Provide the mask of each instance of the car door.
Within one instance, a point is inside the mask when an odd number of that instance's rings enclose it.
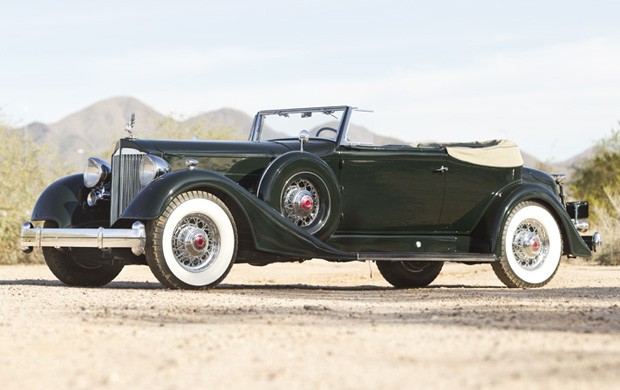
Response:
[[[445,165],[446,154],[440,149],[391,146],[380,147],[368,146],[342,146],[339,151],[340,162],[339,177],[342,188],[343,214],[339,232],[343,234],[420,234],[436,232],[440,220],[445,188],[445,173],[441,168]]]
[[[442,230],[459,234],[466,234],[472,231],[488,206],[501,190],[516,180],[519,168],[499,168],[476,165],[458,160],[448,156],[445,165],[449,170],[446,175],[446,188],[442,213],[440,220]]]

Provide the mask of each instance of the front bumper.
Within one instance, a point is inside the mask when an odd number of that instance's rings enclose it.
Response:
[[[57,228],[47,228],[35,227],[29,222],[22,224],[21,237],[21,249],[26,253],[31,252],[34,247],[89,247],[102,249],[113,248],[130,248],[135,255],[138,256],[144,253],[146,241],[145,226],[140,222],[134,222],[131,229],[81,228],[71,228],[67,229]]]

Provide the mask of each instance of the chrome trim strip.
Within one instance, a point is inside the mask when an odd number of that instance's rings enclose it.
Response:
[[[312,112],[335,111],[343,111],[350,106],[342,105],[344,106],[326,106],[308,107],[304,107],[281,109],[276,109],[262,110],[258,111],[258,114],[263,115],[271,115],[281,113],[291,113]],[[350,107],[354,109],[357,109],[357,107]]]
[[[130,148],[124,147],[126,148],[118,149],[117,149],[113,155],[113,156],[124,155],[133,155],[138,154],[143,155],[147,153],[141,151],[134,148]]]
[[[367,253],[357,253],[358,260],[367,261],[453,261],[464,262],[485,263],[497,261],[498,259],[495,254],[483,253],[463,253],[445,252],[447,253],[427,252],[394,253],[386,252],[369,252]]]
[[[144,253],[146,241],[145,226],[140,222],[134,222],[132,229],[107,229],[102,227],[96,228],[72,228],[66,229],[33,227],[29,221],[23,224],[21,232],[21,247],[24,252],[29,252],[34,247],[89,247],[102,249],[107,248],[130,248],[135,255],[138,256]]]

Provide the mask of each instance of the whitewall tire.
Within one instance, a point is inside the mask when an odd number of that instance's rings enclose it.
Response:
[[[561,231],[555,218],[548,210],[540,204],[528,201],[520,203],[512,210],[505,222],[502,231],[501,246],[501,256],[498,262],[492,263],[493,269],[502,282],[509,287],[539,287],[548,283],[553,277],[557,271],[563,251]]]
[[[160,282],[170,288],[205,289],[213,287],[220,283],[229,272],[235,260],[237,247],[237,234],[235,222],[228,208],[219,198],[207,192],[199,191],[190,191],[180,195],[171,201],[164,212],[157,220],[150,222],[148,228],[146,257],[150,268]]]

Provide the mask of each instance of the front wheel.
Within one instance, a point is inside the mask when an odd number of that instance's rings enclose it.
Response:
[[[182,194],[173,199],[159,218],[150,222],[147,227],[147,245],[146,256],[149,267],[158,280],[166,287],[180,289],[208,289],[220,283],[229,272],[235,260],[237,247],[237,234],[235,222],[227,206],[218,198],[211,193],[200,191],[191,191]]]
[[[557,222],[552,214],[540,204],[532,202],[521,202],[513,209],[506,220],[502,231],[501,252],[500,260],[492,264],[493,270],[501,281],[508,287],[540,287],[548,283],[557,272],[562,254],[562,236]]]
[[[381,274],[389,283],[398,288],[408,288],[425,287],[435,280],[439,274],[443,266],[443,262],[439,261],[402,261],[398,262],[390,261],[378,261],[377,266]]]
[[[110,264],[106,264],[108,261],[102,258],[98,250],[84,250],[84,248],[66,248],[44,247],[42,249],[45,261],[48,267],[55,276],[63,283],[69,286],[80,287],[101,287],[111,282],[123,270],[123,265],[117,262]],[[58,228],[57,224],[51,221],[47,221],[43,224],[45,228]]]

